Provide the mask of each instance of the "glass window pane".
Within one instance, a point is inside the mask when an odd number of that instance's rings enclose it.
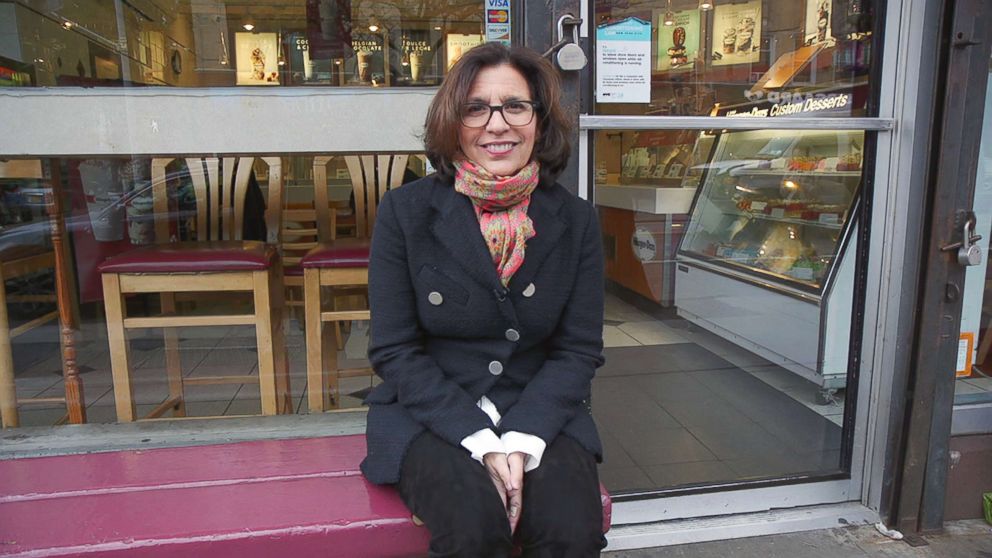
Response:
[[[607,363],[594,381],[594,408],[607,448],[601,475],[610,490],[649,490],[712,483],[834,473],[845,469],[842,446],[852,329],[857,253],[858,201],[862,195],[866,132],[758,130],[714,132],[700,131],[613,130],[596,132],[595,195],[604,237],[607,283],[605,340]]]
[[[363,206],[368,212],[372,198],[365,195],[358,204],[353,169],[375,173],[356,156],[278,154],[243,158],[188,157],[77,158],[0,161],[0,258],[4,265],[6,304],[0,306],[12,331],[9,355],[0,343],[0,366],[9,357],[18,398],[61,397],[65,392],[59,327],[52,313],[61,307],[79,318],[73,337],[76,363],[83,388],[87,422],[118,422],[105,304],[107,297],[99,266],[109,259],[159,242],[191,242],[183,248],[194,249],[199,242],[221,238],[269,241],[280,250],[288,309],[284,331],[292,412],[308,412],[301,257],[318,242],[317,202],[322,187],[340,239],[355,236]],[[137,418],[156,410],[170,397],[170,365],[176,361],[184,378],[184,408],[166,407],[163,416],[209,416],[258,415],[261,411],[258,344],[254,325],[221,324],[176,329],[174,351],[162,329],[128,328],[130,370]],[[379,380],[366,369],[367,322],[353,321],[335,338],[332,327],[326,327],[325,352],[339,342],[337,368],[358,370],[338,379],[333,408],[361,410],[363,397]],[[250,291],[221,293],[181,292],[174,297],[177,316],[249,315],[254,307]],[[61,193],[66,272],[74,296],[56,303],[51,198],[56,186]],[[20,426],[52,425],[64,419],[66,405],[56,401],[17,405]],[[124,310],[128,319],[168,314],[169,302],[157,292],[141,292],[125,296]],[[398,172],[404,184],[428,173],[424,157],[410,154],[389,163],[406,165]],[[337,310],[368,308],[361,291],[348,291],[334,298]],[[15,168],[43,169],[43,176],[13,177]],[[234,187],[213,198],[224,176]],[[215,384],[207,381],[222,376],[237,376],[239,381]],[[176,283],[191,280],[189,275],[173,278]],[[227,167],[237,160],[238,170]]]
[[[634,21],[644,26],[643,41],[650,40],[650,67],[645,90],[637,103],[611,101],[609,96],[597,95],[596,113],[607,115],[729,115],[746,113],[751,116],[867,116],[870,69],[877,59],[872,50],[875,4],[874,0],[752,0],[744,2],[727,2],[704,0],[657,0],[645,2],[595,2],[598,57],[612,46],[603,43],[612,27]]]
[[[483,41],[483,4],[464,0],[416,0],[388,3],[365,0],[278,0],[267,2],[173,0],[168,2],[11,3],[0,5],[0,17],[8,19],[10,31],[0,56],[0,81],[7,72],[13,77],[8,85],[65,86],[165,86],[195,87],[308,85],[376,87],[437,86],[451,64],[466,50]]]

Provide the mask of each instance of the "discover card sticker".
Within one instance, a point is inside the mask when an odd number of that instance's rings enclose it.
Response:
[[[651,24],[638,18],[631,17],[617,22],[600,25],[597,29],[596,82],[596,102],[607,103],[650,103],[651,88],[650,84],[651,72]]]

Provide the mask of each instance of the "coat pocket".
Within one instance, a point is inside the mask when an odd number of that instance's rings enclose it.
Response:
[[[436,292],[440,293],[443,301],[453,301],[463,305],[467,304],[469,297],[469,292],[456,281],[450,278],[432,266],[424,264],[418,272],[417,277],[419,284],[427,293]]]

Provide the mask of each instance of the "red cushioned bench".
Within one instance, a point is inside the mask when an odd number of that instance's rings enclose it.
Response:
[[[263,556],[323,557],[334,556],[424,556],[429,538],[426,528],[416,525],[394,489],[367,484],[357,468],[366,451],[364,435],[331,437],[259,441],[216,445],[18,459],[0,461],[0,556],[101,556],[140,557],[209,556],[213,558]],[[611,503],[604,490],[604,533],[609,527]]]

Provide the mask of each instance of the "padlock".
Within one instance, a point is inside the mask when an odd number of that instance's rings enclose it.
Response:
[[[972,242],[979,240],[981,237],[972,238],[974,220],[969,219],[964,223],[963,240],[957,256],[959,263],[964,266],[976,266],[982,264],[982,252],[980,247]]]
[[[567,14],[558,19],[558,38],[559,42],[564,41],[564,21],[569,20],[572,27],[572,42],[564,45],[560,48],[556,54],[556,62],[561,69],[567,71],[575,71],[583,69],[587,63],[587,59],[582,49],[579,45],[578,28],[582,20],[576,20],[571,14]]]

